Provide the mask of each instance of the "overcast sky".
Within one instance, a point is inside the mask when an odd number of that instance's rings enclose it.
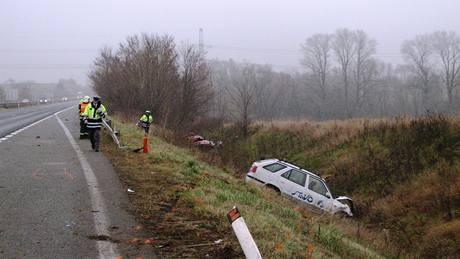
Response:
[[[87,83],[87,75],[91,64],[99,49],[105,45],[114,47],[129,35],[141,33],[171,34],[178,42],[185,41],[197,44],[199,27],[204,29],[204,41],[207,46],[208,58],[243,60],[258,63],[268,63],[279,69],[289,69],[299,67],[300,54],[299,46],[307,37],[315,33],[332,33],[338,28],[361,29],[378,41],[378,56],[387,62],[400,63],[400,45],[403,40],[412,38],[417,34],[441,30],[453,30],[460,34],[460,1],[456,0],[258,0],[168,0],[162,1],[144,0],[0,0],[0,83],[10,78],[17,81],[26,80],[34,80],[38,82],[52,82],[62,78],[74,78],[81,83]]]

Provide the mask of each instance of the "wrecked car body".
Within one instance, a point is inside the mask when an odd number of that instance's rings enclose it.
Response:
[[[351,198],[345,196],[333,197],[324,179],[313,173],[294,165],[284,161],[276,159],[268,159],[254,162],[246,176],[246,181],[265,186],[306,205],[316,211],[323,212],[328,212],[332,214],[344,214],[348,216],[353,216],[353,203]]]

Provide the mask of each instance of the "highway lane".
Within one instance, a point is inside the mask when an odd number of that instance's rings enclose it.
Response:
[[[68,107],[75,106],[75,113],[77,113],[78,103],[76,100],[71,102],[63,102],[51,104],[44,105],[30,106],[20,108],[6,109],[0,111],[0,138],[4,137],[14,131],[32,123],[55,113],[56,112]]]
[[[102,153],[96,153],[92,151],[88,140],[78,140],[79,130],[78,118],[74,110],[70,109],[26,129],[0,143],[0,258],[115,258],[120,255],[124,258],[139,256],[146,258],[154,258],[153,247],[132,245],[132,238],[147,238],[142,231],[138,231],[137,223],[129,212],[130,205],[127,199],[126,188],[122,187],[110,163]]]

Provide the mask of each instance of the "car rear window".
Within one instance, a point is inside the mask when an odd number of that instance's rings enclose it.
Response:
[[[271,164],[263,167],[265,169],[273,173],[283,169],[287,167],[283,165],[278,163],[273,163],[275,164]]]

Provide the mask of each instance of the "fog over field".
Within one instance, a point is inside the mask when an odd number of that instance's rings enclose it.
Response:
[[[80,85],[88,83],[87,75],[100,48],[107,45],[115,47],[128,36],[141,33],[166,34],[173,36],[178,44],[182,41],[197,44],[199,40],[199,28],[203,29],[203,37],[208,59],[233,59],[237,61],[247,61],[261,64],[270,63],[275,70],[304,70],[300,63],[301,58],[300,45],[310,36],[316,33],[334,33],[338,28],[361,29],[378,42],[376,57],[384,61],[394,63],[402,63],[400,48],[403,41],[412,38],[416,35],[441,30],[460,32],[459,12],[460,2],[453,0],[397,0],[375,1],[367,0],[285,1],[263,0],[244,1],[240,0],[226,1],[206,0],[184,1],[160,1],[142,0],[130,1],[108,0],[95,1],[91,0],[67,1],[50,0],[34,1],[0,1],[0,83],[12,78],[17,81],[32,80],[39,82],[56,82],[61,78],[75,78]]]
[[[264,258],[460,258],[460,0],[0,0],[0,197],[0,258],[124,257],[155,258],[242,258],[243,252],[232,230],[246,223]],[[229,210],[237,207],[246,220],[225,221]],[[259,189],[252,182],[265,186]]]

